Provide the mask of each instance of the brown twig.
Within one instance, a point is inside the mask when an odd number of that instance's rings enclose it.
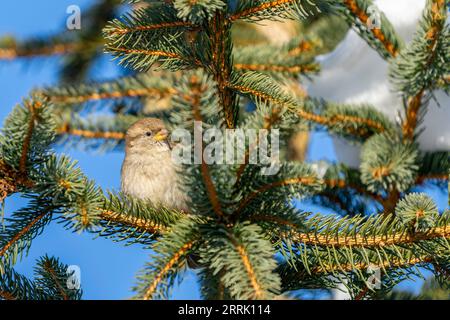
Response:
[[[428,47],[430,53],[428,60],[423,68],[428,68],[428,67],[436,57],[437,49],[436,45],[439,39],[439,36],[444,26],[443,19],[445,22],[445,18],[440,13],[445,10],[446,2],[443,0],[433,0],[432,3],[431,12],[432,20],[431,27],[426,34],[426,38],[431,41]],[[403,134],[405,139],[410,140],[414,140],[414,133],[417,126],[419,113],[422,103],[423,98],[425,95],[426,88],[424,87],[413,96],[409,97],[408,103],[406,111],[406,116],[402,128]]]
[[[64,300],[69,300],[69,297],[68,297],[66,292],[60,282],[60,278],[59,280],[58,278],[55,271],[48,262],[49,261],[46,261],[43,266],[44,268],[50,275],[57,287],[59,292],[60,292],[63,299]]]
[[[175,21],[171,22],[167,22],[149,25],[142,26],[138,26],[131,28],[113,28],[106,31],[111,35],[116,35],[114,34],[123,35],[129,33],[143,31],[151,31],[159,29],[167,28],[186,27],[194,27],[196,26],[187,21]]]
[[[60,135],[68,134],[69,135],[81,137],[87,139],[102,139],[121,140],[125,140],[125,133],[121,132],[99,131],[95,131],[79,129],[71,128],[70,124],[66,123],[57,129],[57,133]]]
[[[239,19],[242,19],[250,15],[252,15],[256,13],[275,8],[279,6],[280,6],[294,2],[295,0],[279,0],[275,1],[269,2],[248,9],[237,13],[230,16],[229,19],[231,21],[235,21]]]
[[[389,42],[387,38],[384,34],[381,29],[377,28],[372,28],[371,31],[374,36],[381,42],[387,51],[392,57],[396,57],[398,53],[398,49],[390,42]],[[343,2],[353,15],[355,15],[362,23],[367,24],[369,17],[365,11],[360,8],[355,0],[346,0]]]
[[[36,217],[22,229],[9,241],[0,249],[0,257],[4,256],[7,251],[28,232],[30,231],[30,229],[45,217],[51,213],[47,212],[44,212]]]
[[[112,211],[103,209],[99,209],[100,213],[99,217],[103,220],[108,223],[115,223],[128,226],[129,227],[135,228],[143,232],[154,235],[161,234],[167,231],[169,229],[164,226],[156,224],[150,221],[144,219],[126,215],[117,213]]]
[[[26,102],[26,106],[27,106],[30,112],[30,117],[28,123],[27,132],[23,142],[21,155],[19,163],[19,171],[22,175],[26,175],[26,167],[28,158],[28,154],[35,125],[37,118],[36,110],[42,106],[41,102],[35,101],[31,103]]]
[[[180,259],[187,251],[191,249],[195,242],[196,241],[190,241],[181,247],[161,270],[156,276],[144,294],[143,299],[146,300],[150,300],[152,297],[157,287],[162,280],[163,278],[170,270]]]
[[[212,47],[212,60],[210,66],[214,79],[217,83],[217,87],[220,104],[223,110],[225,117],[226,126],[230,129],[234,128],[236,124],[236,94],[226,85],[230,80],[233,65],[231,59],[231,48],[229,45],[231,34],[231,24],[224,12],[217,11],[211,20],[209,29],[210,33],[209,35]]]
[[[220,217],[224,217],[217,192],[217,191],[211,177],[208,166],[203,156],[205,147],[202,142],[202,154],[201,171],[204,183],[210,199],[212,205],[215,213]],[[195,121],[202,121],[202,118],[200,110],[200,101],[202,93],[202,89],[199,80],[196,76],[192,76],[190,80],[190,84],[192,89],[192,97],[190,98],[192,102],[192,108],[193,116]]]
[[[69,53],[77,50],[81,47],[77,44],[73,43],[66,44],[60,44],[50,45],[45,47],[32,49],[18,48],[6,48],[0,49],[0,60],[12,60],[18,58],[27,58],[39,56],[43,56],[60,55]]]
[[[443,238],[447,239],[450,238],[450,227],[446,225],[447,226],[437,227],[423,233],[416,233],[412,234],[403,232],[388,235],[372,236],[368,236],[366,237],[361,235],[347,236],[342,237],[338,235],[334,236],[326,235],[319,235],[315,233],[300,233],[293,231],[285,235],[294,241],[302,244],[329,247],[383,247],[395,245],[401,245],[415,243],[421,241],[431,240],[439,238]]]
[[[319,66],[316,64],[310,64],[290,66],[277,65],[267,64],[243,64],[239,63],[234,65],[237,70],[252,71],[264,71],[279,72],[283,72],[295,74],[304,73],[316,72],[319,70]]]
[[[44,96],[48,98],[50,102],[61,104],[65,103],[70,104],[81,103],[89,101],[95,101],[109,99],[118,99],[132,97],[140,97],[156,95],[163,96],[175,94],[178,92],[172,88],[165,88],[161,90],[153,88],[144,88],[142,89],[129,89],[121,91],[106,92],[100,93],[94,93],[83,95],[76,96],[56,95],[48,95],[44,93]]]
[[[314,177],[300,177],[296,178],[293,178],[275,182],[265,185],[261,187],[257,190],[253,192],[248,196],[241,201],[238,208],[235,213],[236,215],[242,211],[252,200],[260,194],[269,190],[273,188],[291,185],[296,184],[302,184],[309,185],[317,182],[317,179]]]

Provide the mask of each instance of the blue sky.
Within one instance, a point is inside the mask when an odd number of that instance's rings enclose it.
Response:
[[[66,264],[80,266],[85,299],[126,299],[132,296],[131,288],[134,282],[134,277],[148,259],[149,253],[136,245],[126,247],[122,244],[101,238],[94,239],[92,234],[76,234],[66,231],[60,224],[52,223],[40,236],[35,239],[29,254],[17,266],[17,270],[27,275],[32,275],[32,270],[36,259],[45,254],[57,256]],[[66,9],[69,5],[78,4],[83,11],[93,0],[16,0],[3,2],[0,7],[0,35],[9,34],[21,39],[55,33],[65,26]],[[55,84],[58,59],[43,59],[0,62],[0,118],[2,122],[13,107],[34,88]],[[99,185],[106,189],[119,189],[120,171],[123,154],[117,151],[105,154],[96,154],[58,148],[57,152],[63,152],[78,160],[80,166],[88,177],[96,180]],[[323,134],[316,134],[312,138],[308,159],[312,160],[326,159],[334,160],[331,141]],[[180,287],[175,288],[172,298],[185,299],[199,299],[198,287],[193,273],[189,273]],[[115,64],[107,56],[93,72],[99,80],[113,77],[118,72]],[[26,204],[19,196],[15,195],[7,199],[5,211],[7,215]],[[435,190],[431,193],[442,209],[446,204],[446,195]],[[316,207],[301,205],[304,209],[317,210]],[[320,212],[325,213],[327,209],[321,208]]]

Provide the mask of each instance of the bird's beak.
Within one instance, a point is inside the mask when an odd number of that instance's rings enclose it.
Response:
[[[161,141],[163,141],[167,139],[168,135],[168,131],[164,129],[161,130],[155,135],[153,139],[158,142]]]

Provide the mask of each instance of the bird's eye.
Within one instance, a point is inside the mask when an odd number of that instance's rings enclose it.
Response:
[[[149,137],[152,136],[152,132],[151,131],[148,131],[144,134],[147,134],[145,135]]]

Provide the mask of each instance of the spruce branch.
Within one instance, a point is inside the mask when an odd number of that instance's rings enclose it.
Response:
[[[209,41],[210,53],[210,64],[208,70],[213,76],[217,86],[219,101],[224,113],[227,128],[235,128],[237,119],[238,108],[237,101],[238,98],[235,92],[231,90],[227,85],[232,74],[233,61],[231,35],[231,24],[226,17],[225,13],[221,11],[217,11],[214,15],[209,23],[209,27],[207,30],[207,36]]]
[[[363,39],[379,53],[383,58],[388,59],[397,56],[402,46],[401,41],[390,23],[382,12],[379,12],[380,21],[380,27],[369,25],[370,18],[372,13],[368,11],[370,7],[372,9],[376,8],[372,0],[326,0],[325,2],[334,10],[345,17],[348,23],[353,26]]]
[[[68,142],[75,146],[80,145],[85,148],[97,148],[101,147],[105,150],[110,150],[123,145],[126,131],[129,126],[140,118],[135,116],[118,114],[115,117],[109,116],[94,115],[83,118],[79,118],[77,115],[73,116],[69,113],[63,113],[57,120],[57,127],[56,132],[58,135],[57,143],[62,144]]]
[[[82,289],[70,289],[66,286],[70,276],[68,272],[68,266],[60,262],[57,258],[45,256],[38,259],[35,269],[35,278],[31,280],[13,270],[12,268],[7,267],[6,272],[0,275],[0,300],[80,300],[82,295]]]
[[[156,63],[163,69],[176,70],[190,68],[194,68],[203,64],[197,57],[187,38],[188,31],[184,27],[178,28],[173,28],[171,24],[174,21],[176,12],[169,4],[164,3],[160,3],[156,5],[139,11],[133,16],[129,16],[122,17],[122,20],[116,20],[114,23],[104,30],[104,35],[107,40],[106,50],[119,59],[121,64],[129,65],[137,70],[145,71],[152,67]],[[123,33],[114,32],[117,28],[133,30],[147,25],[164,24],[165,27]]]
[[[436,266],[446,269],[445,257],[448,253],[449,248],[448,211],[422,231],[417,231],[408,223],[403,223],[401,219],[396,217],[376,216],[366,219],[360,217],[348,218],[323,217],[317,215],[305,220],[306,230],[314,230],[315,235],[306,235],[296,232],[286,233],[285,247],[284,251],[287,258],[285,266],[281,265],[280,270],[287,268],[293,273],[282,275],[293,281],[289,284],[306,282],[319,283],[323,280],[326,287],[333,287],[332,283],[322,277],[326,275],[332,275],[339,278],[339,274],[355,277],[348,285],[358,287],[358,281],[365,283],[367,268],[372,267],[380,268],[384,274],[389,275],[390,281],[396,282],[400,278],[410,273],[409,266],[418,264],[432,268],[437,272]],[[311,280],[311,276],[322,278],[321,279]],[[294,277],[299,277],[294,282]],[[430,267],[431,262],[435,265]]]
[[[48,41],[36,40],[23,43],[17,43],[14,39],[7,37],[2,37],[0,40],[0,60],[11,60],[21,58],[32,58],[40,56],[46,56],[63,55],[77,50],[80,45],[74,42],[61,41],[56,39]]]
[[[292,0],[254,0],[250,1],[239,1],[236,10],[230,15],[229,19],[232,21],[241,20],[253,22],[259,21],[267,19],[276,20],[291,18],[303,19],[313,12],[317,12],[318,10],[312,2],[306,1],[306,3],[301,3],[304,1]]]
[[[23,106],[18,105],[6,120],[0,139],[0,153],[4,162],[12,168],[16,170],[23,176],[31,171],[35,165],[44,162],[47,156],[45,152],[52,141],[54,136],[54,129],[55,123],[50,115],[52,110],[44,100],[37,98],[33,100],[24,99]]]
[[[417,176],[418,167],[417,163],[419,154],[416,146],[408,142],[403,143],[396,136],[382,135],[375,135],[368,140],[364,145],[362,149],[361,160],[361,179],[363,183],[367,185],[368,190],[375,192],[378,190],[397,191],[405,191],[413,185],[416,180]]]
[[[397,204],[395,211],[397,218],[398,216],[404,225],[413,225],[415,231],[422,230],[427,230],[431,226],[435,225],[435,220],[438,218],[439,214],[436,206],[431,198],[424,194],[412,193],[408,195]]]
[[[448,1],[444,0],[429,0],[426,7],[423,17],[419,24],[419,28],[416,33],[411,43],[401,53],[396,60],[392,62],[390,74],[392,80],[404,97],[407,102],[406,113],[402,128],[405,139],[412,140],[417,126],[420,120],[420,110],[429,98],[430,92],[436,89],[438,81],[449,73],[448,61],[450,56],[450,48],[448,41],[450,31],[446,23]]]
[[[310,100],[310,103],[298,101],[267,76],[256,72],[247,72],[243,74],[235,74],[228,86],[241,94],[248,95],[257,103],[265,102],[273,105],[285,107],[291,112],[300,118],[311,122],[329,127],[336,132],[343,132],[347,135],[360,136],[367,136],[374,133],[392,132],[393,126],[386,117],[372,109],[367,107],[361,108],[329,104],[324,106],[320,101]],[[323,115],[315,113],[310,110],[318,105],[324,110]],[[313,107],[309,106],[312,102]]]
[[[450,156],[449,152],[442,151],[440,152],[427,152],[421,157],[420,166],[417,179],[415,184],[422,184],[429,181],[438,182],[444,182],[448,180],[448,173],[450,170]]]
[[[199,0],[195,1],[183,0],[174,0],[173,5],[177,12],[178,17],[185,20],[188,20],[194,23],[200,23],[206,20],[211,20],[215,13],[219,11],[223,11],[226,7],[227,3],[226,1],[218,0]]]
[[[255,71],[267,73],[279,79],[283,79],[287,77],[295,77],[301,75],[311,75],[320,71],[320,66],[314,60],[314,55],[312,51],[312,45],[308,39],[303,37],[296,37],[285,45],[281,46],[263,44],[234,48],[233,53],[235,62],[234,67],[237,70],[242,72],[249,71]],[[280,52],[276,55],[272,55],[274,51]]]
[[[161,98],[175,94],[172,82],[169,77],[164,77],[156,78],[151,74],[138,74],[133,76],[125,77],[112,81],[96,83],[90,83],[73,86],[66,86],[49,88],[36,93],[40,94],[53,104],[57,105],[75,104],[75,105],[93,101],[106,100],[122,100],[130,98],[149,97],[156,97]]]
[[[73,128],[71,124],[66,123],[60,127],[56,132],[60,135],[69,135],[78,137],[86,139],[96,139],[117,140],[124,140],[125,136],[124,132],[101,131],[86,130]]]
[[[23,188],[29,188],[32,186],[32,182],[23,174],[13,168],[9,165],[2,159],[0,159],[0,204],[9,196],[14,193]]]
[[[271,244],[261,235],[262,231],[258,226],[249,224],[239,224],[230,229],[219,226],[209,227],[204,230],[208,245],[200,249],[200,254],[203,262],[209,264],[212,273],[216,275],[223,271],[222,282],[232,297],[236,299],[246,299],[256,300],[269,298],[278,293],[279,287],[279,278],[273,271],[276,265],[272,252]]]
[[[373,247],[381,247],[386,246],[412,244],[421,241],[443,238],[450,238],[450,228],[447,224],[442,226],[430,228],[423,232],[411,233],[405,231],[407,230],[397,231],[396,233],[385,235],[378,233],[378,235],[368,234],[363,235],[357,234],[352,234],[348,231],[343,235],[330,236],[334,232],[331,230],[324,234],[311,232],[309,233],[299,233],[293,232],[291,236],[292,241],[308,245],[326,247],[364,247],[368,248]],[[404,219],[399,218],[396,222],[397,224]],[[399,207],[400,212],[405,212],[403,208]],[[374,225],[373,221],[369,223]]]
[[[299,265],[293,265],[286,263],[282,264],[277,270],[282,278],[282,291],[291,291],[301,289],[315,289],[325,287],[331,289],[337,289],[344,284],[353,299],[364,298],[368,295],[372,297],[391,291],[394,286],[413,275],[424,277],[419,271],[419,267],[432,271],[434,270],[428,266],[434,262],[433,256],[425,255],[417,257],[411,256],[405,259],[394,259],[390,261],[385,261],[381,263],[374,262],[366,263],[360,263],[356,267],[352,264],[344,265],[323,264],[319,267],[313,268],[308,271]],[[383,270],[382,274],[380,290],[368,290],[368,285],[366,281],[373,274],[369,272],[359,273],[358,270],[366,270],[369,268]],[[342,273],[349,281],[342,283]]]
[[[155,254],[151,262],[148,263],[145,268],[138,277],[138,283],[134,289],[138,294],[137,298],[146,300],[158,298],[163,298],[167,297],[170,288],[178,276],[180,271],[185,267],[187,255],[196,243],[198,239],[198,223],[194,220],[186,218],[176,223],[170,231],[162,237],[159,241],[154,244],[153,249]]]
[[[151,207],[147,202],[129,197],[121,194],[117,195],[110,193],[104,204],[100,210],[100,225],[102,228],[98,235],[120,241],[128,241],[130,244],[136,242],[148,245],[158,236],[167,232],[177,221],[183,217],[182,213],[160,207]]]
[[[326,124],[332,132],[340,135],[346,138],[355,139],[355,137],[360,141],[378,133],[384,133],[395,132],[395,126],[386,116],[372,107],[366,105],[354,106],[350,105],[327,103],[323,115],[327,119]]]
[[[48,298],[46,299],[57,300],[80,300],[82,295],[82,289],[70,289],[67,285],[70,276],[72,275],[68,273],[68,265],[61,263],[57,258],[45,256],[38,260],[35,270],[35,278],[34,282],[39,291],[43,291]]]
[[[0,273],[0,300],[31,300],[33,299],[40,300],[43,298],[36,288],[32,282],[24,276],[18,273],[12,269],[8,267],[4,273]]]
[[[49,208],[45,208],[42,202],[38,200],[32,199],[28,207],[26,207],[13,213],[12,217],[5,219],[7,224],[0,233],[0,274],[5,272],[5,267],[10,264],[15,264],[18,259],[25,253],[25,255],[31,245],[31,241],[37,236],[42,233],[44,227],[49,224],[52,219],[52,212]]]
[[[321,182],[309,167],[303,165],[288,163],[281,166],[277,175],[261,175],[261,166],[247,166],[241,178],[235,187],[239,191],[241,199],[237,207],[235,214],[254,210],[262,204],[262,199],[271,199],[272,202],[279,201],[283,202],[287,199],[291,199],[299,197],[304,197],[317,192],[321,189]]]
[[[207,123],[204,118],[202,106],[207,102],[203,98],[203,96],[208,96],[208,91],[214,88],[210,84],[209,86],[204,82],[208,81],[206,77],[198,73],[186,76],[187,85],[190,90],[190,95],[182,95],[182,99],[187,100],[183,103],[189,108],[190,114],[190,118],[203,123]],[[211,169],[204,159],[204,150],[205,146],[202,142],[202,148],[200,169],[201,177],[205,189],[211,206],[213,210],[218,217],[223,217],[224,215],[218,194],[218,192],[211,175]]]
[[[198,29],[196,26],[185,22],[177,18],[177,12],[172,6],[161,3],[137,10],[131,14],[127,14],[109,24],[104,30],[104,35],[107,40],[107,50],[121,58],[122,62],[129,63],[135,68],[141,70],[147,70],[154,64],[158,62],[161,63],[160,67],[175,68],[193,66],[201,63],[194,57],[191,61],[190,59],[194,54],[189,47],[187,41],[187,35],[194,30]],[[145,57],[145,63],[139,63],[135,55]]]
[[[260,102],[256,102],[256,109],[253,115],[249,115],[243,125],[243,128],[269,131],[273,129],[278,129],[282,130],[282,138],[286,138],[286,132],[290,132],[291,128],[295,126],[296,122],[296,118],[291,118],[287,115],[286,108],[282,107],[272,107]],[[236,169],[236,179],[235,186],[238,185],[243,174],[250,161],[250,155],[258,151],[260,143],[261,136],[257,135],[253,144],[249,144],[245,151],[244,160],[242,164]]]
[[[124,43],[139,40],[139,37],[146,36],[152,38],[156,38],[164,32],[172,32],[181,31],[197,27],[192,22],[180,20],[177,16],[177,10],[171,6],[161,5],[153,5],[145,8],[135,10],[131,13],[124,14],[121,18],[112,20],[103,30],[107,39],[113,42]]]
[[[266,72],[288,74],[296,75],[299,74],[312,74],[319,71],[318,65],[312,64],[299,65],[287,66],[282,65],[262,64],[247,64],[239,63],[235,65],[235,69],[242,71],[251,71]]]

